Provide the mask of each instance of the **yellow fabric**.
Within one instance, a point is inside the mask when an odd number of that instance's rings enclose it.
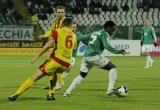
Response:
[[[56,76],[57,78],[56,74],[52,74],[54,75],[50,75],[49,78],[49,85],[50,85],[49,89],[50,87],[49,91],[49,95],[52,95],[52,93],[55,93],[55,88],[57,80]]]
[[[61,75],[61,73],[57,73],[57,82],[59,83],[63,83],[62,73]]]
[[[53,58],[49,58],[51,59],[49,60],[48,61],[44,66],[44,68],[45,72],[51,75],[53,75],[55,73],[61,73],[65,71],[66,67],[65,67],[53,60]],[[52,80],[51,77],[53,78],[53,76],[51,76],[50,75],[49,80]]]
[[[20,94],[26,90],[34,84],[32,83],[34,83],[32,79],[28,78],[30,79],[28,79],[20,86],[16,92],[16,94]]]
[[[49,90],[49,94],[51,97],[52,93],[55,93],[55,89],[51,89],[53,90]]]
[[[45,39],[46,38],[51,37],[53,29],[54,30],[62,27],[62,23],[65,17],[63,17],[63,18],[59,20],[57,19],[54,20],[51,27],[48,32],[43,35]]]
[[[71,59],[73,51],[73,49],[75,49],[77,44],[76,43],[77,41],[76,36],[72,30],[70,28],[66,27],[63,27],[55,30],[58,32],[57,42],[58,42],[56,45],[56,49],[54,51],[55,56],[60,59],[66,62],[71,63]]]
[[[49,80],[53,80],[53,75],[49,75],[48,78]],[[49,81],[49,83],[50,83],[50,82]]]
[[[58,29],[62,27],[62,23],[65,17],[64,16],[61,20],[55,19],[53,22],[52,26],[48,32],[44,34],[45,39],[46,38],[51,37],[53,30]],[[60,42],[57,46],[57,48],[61,48],[59,47],[64,48],[59,45],[64,45],[64,38],[66,34],[67,31],[68,33],[68,29],[64,34],[63,31],[62,30],[58,30],[58,37],[57,41]],[[56,56],[62,60],[67,61],[65,62],[71,63],[71,58],[67,59],[60,56],[61,54],[62,53],[60,52],[65,53],[61,51],[62,52],[59,51],[63,49],[57,49],[56,52]],[[46,72],[55,72],[53,71],[56,70],[51,67],[54,66],[54,63],[57,64],[54,62],[52,62],[46,66],[45,69]],[[59,83],[63,82],[62,75],[63,74],[58,74],[57,72],[57,80]],[[71,33],[73,34],[70,34],[74,36],[74,38],[72,42],[77,42],[76,41],[76,39],[75,34]],[[76,48],[76,45],[78,45],[74,43],[74,48]],[[72,54],[72,53],[71,51],[69,56],[73,55]],[[51,77],[48,79],[51,80]],[[59,33],[61,33],[62,31],[62,34]],[[71,49],[73,49],[72,47]],[[55,66],[56,68],[56,65]]]

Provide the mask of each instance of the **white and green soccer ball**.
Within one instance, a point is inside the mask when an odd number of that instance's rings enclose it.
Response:
[[[116,95],[118,95],[120,97],[124,97],[128,95],[128,88],[125,86],[121,86],[117,88],[116,91]]]

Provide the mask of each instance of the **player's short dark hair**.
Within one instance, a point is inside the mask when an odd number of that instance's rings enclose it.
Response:
[[[62,9],[66,10],[66,7],[64,6],[57,6],[56,8],[56,12],[58,9]]]
[[[113,27],[117,25],[112,21],[106,21],[104,25],[104,29],[107,29],[109,27]]]
[[[64,18],[62,25],[65,26],[70,26],[73,22],[73,18],[69,17],[65,17],[67,18]]]

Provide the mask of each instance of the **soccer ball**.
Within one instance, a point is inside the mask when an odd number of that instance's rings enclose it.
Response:
[[[116,93],[115,94],[120,97],[124,97],[128,95],[128,88],[124,86],[121,86],[116,89]]]

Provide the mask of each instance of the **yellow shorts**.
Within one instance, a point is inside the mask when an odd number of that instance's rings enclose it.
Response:
[[[67,70],[70,66],[70,64],[66,62],[62,61],[64,60],[58,59],[57,57],[53,57],[48,59],[44,62],[44,63],[39,66],[39,69],[45,74],[49,74],[47,75],[57,73],[62,73]]]

